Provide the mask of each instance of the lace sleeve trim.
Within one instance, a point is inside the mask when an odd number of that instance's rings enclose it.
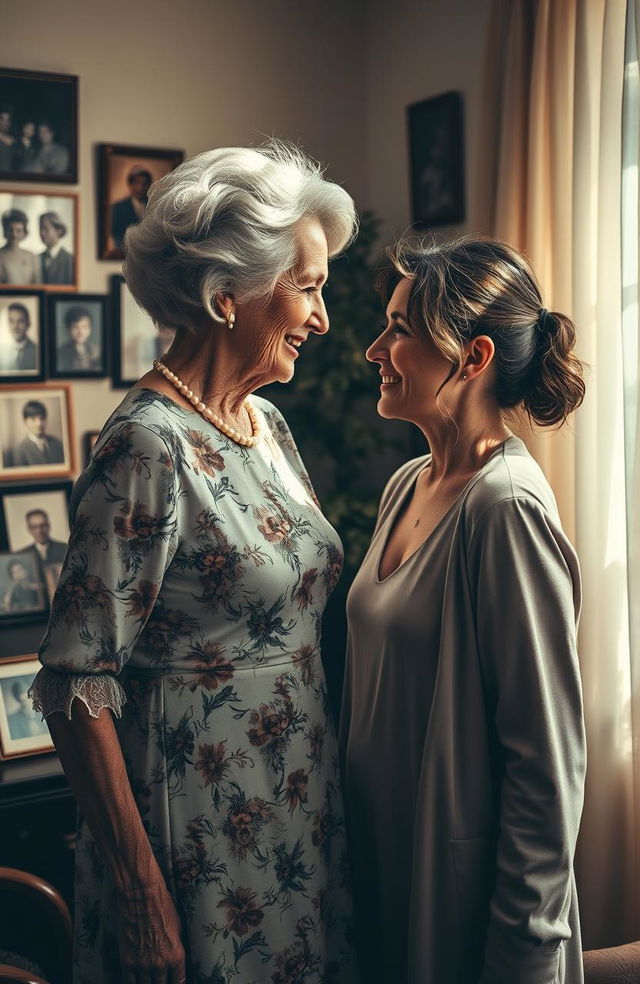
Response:
[[[116,717],[120,718],[126,697],[122,687],[112,675],[104,673],[98,675],[59,673],[45,667],[39,671],[29,692],[34,710],[41,713],[45,718],[56,711],[63,711],[70,720],[73,700],[77,697],[85,704],[91,717],[97,718],[103,707],[109,707]]]

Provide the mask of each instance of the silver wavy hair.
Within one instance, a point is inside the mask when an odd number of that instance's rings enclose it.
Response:
[[[186,161],[152,185],[144,218],[126,231],[124,273],[133,297],[158,326],[193,329],[204,310],[216,321],[223,320],[215,308],[215,294],[232,294],[238,301],[270,296],[279,278],[294,266],[296,258],[295,226],[303,217],[314,217],[319,221],[327,238],[329,257],[341,252],[357,232],[357,216],[353,200],[342,187],[323,178],[322,167],[293,145],[274,139],[257,148],[222,148],[202,153]]]

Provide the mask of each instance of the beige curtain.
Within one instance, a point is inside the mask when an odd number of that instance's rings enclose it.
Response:
[[[583,570],[584,602],[579,641],[584,686],[589,758],[586,802],[576,864],[579,885],[585,949],[640,939],[640,821],[634,801],[634,774],[640,775],[639,736],[633,729],[632,699],[638,700],[640,656],[629,649],[621,311],[621,145],[626,1],[614,0],[494,0],[488,38],[482,109],[480,168],[477,175],[475,228],[509,241],[526,251],[541,281],[545,306],[572,314],[579,331],[579,354],[589,365],[586,400],[571,426],[554,435],[522,425],[521,433],[553,486],[566,530],[577,546]]]

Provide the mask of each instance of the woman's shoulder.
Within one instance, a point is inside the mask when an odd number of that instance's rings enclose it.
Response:
[[[103,433],[128,425],[144,437],[145,431],[161,436],[168,433],[173,433],[189,422],[190,412],[162,393],[151,389],[140,387],[132,387],[104,425]]]
[[[464,510],[468,532],[470,536],[491,512],[509,510],[514,503],[523,504],[531,510],[543,512],[553,524],[560,524],[555,496],[541,468],[529,452],[521,439],[513,436],[506,441],[481,470],[465,495]]]

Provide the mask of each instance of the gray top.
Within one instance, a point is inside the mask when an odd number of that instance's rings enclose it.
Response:
[[[408,462],[393,477],[385,490],[371,546],[349,593],[349,635],[341,740],[364,980],[399,984],[578,984],[582,981],[581,948],[572,865],[582,803],[585,759],[581,693],[574,634],[581,599],[578,560],[561,527],[554,498],[543,474],[518,437],[509,438],[470,481],[424,543],[390,575],[380,581],[378,568],[390,531],[428,456]]]

